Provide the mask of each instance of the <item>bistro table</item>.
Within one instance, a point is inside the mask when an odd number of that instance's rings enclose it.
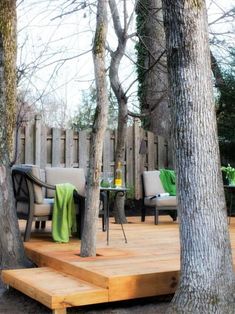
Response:
[[[233,199],[235,195],[235,185],[224,185],[224,189],[227,191],[228,195],[229,196],[230,196],[228,211],[229,221],[229,225],[230,223],[232,213]]]
[[[114,193],[114,198],[115,200],[118,194],[122,195],[123,197],[128,189],[125,187],[102,187],[101,185],[100,190],[101,192],[105,192],[107,196],[107,207],[105,212],[106,214],[105,220],[106,222],[107,242],[107,245],[109,245],[109,222],[110,204],[110,192]],[[127,243],[127,239],[126,236],[122,222],[120,222],[123,234],[125,241],[125,243]]]

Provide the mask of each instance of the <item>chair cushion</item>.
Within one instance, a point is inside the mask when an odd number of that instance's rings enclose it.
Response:
[[[38,204],[42,204],[44,200],[44,195],[42,187],[39,186],[35,184],[33,184],[34,192],[35,202]],[[32,165],[32,174],[37,178],[41,180],[42,179],[41,176],[41,169],[36,165]]]
[[[34,209],[34,215],[37,216],[41,216],[52,215],[54,202],[54,199],[45,198],[42,204],[35,204]]]
[[[51,168],[46,168],[45,171],[46,182],[50,184],[54,185],[62,183],[70,183],[74,185],[80,195],[85,196],[85,186],[86,182],[85,178],[84,169],[82,168],[67,168],[53,167]],[[53,190],[47,189],[47,197],[54,197],[54,195],[55,191]]]
[[[157,197],[153,199],[152,200],[150,195],[149,197],[145,197],[144,202],[144,203],[146,206],[155,207],[175,207],[176,209],[177,204],[177,200],[176,196],[172,196],[162,197],[161,198]]]
[[[165,191],[163,187],[159,175],[160,177],[160,171],[156,170],[152,171],[144,171],[143,174],[143,179],[144,189],[145,195],[146,197],[151,196],[162,193],[166,192]]]
[[[45,216],[52,215],[54,200],[55,199],[44,199],[42,204],[34,204],[34,216]],[[28,213],[28,203],[20,202],[18,202],[17,205],[17,212],[20,213],[27,215]]]

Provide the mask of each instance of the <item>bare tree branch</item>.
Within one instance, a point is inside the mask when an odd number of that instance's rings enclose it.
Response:
[[[111,12],[113,19],[112,17],[115,32],[119,41],[122,36],[123,36],[123,30],[121,26],[120,17],[117,6],[116,1],[109,0],[109,4]]]
[[[210,26],[227,17],[233,17],[234,19],[235,15],[235,8],[232,8],[232,9],[226,12],[218,18],[208,24]]]
[[[135,113],[129,110],[128,111],[128,115],[135,118],[142,118],[150,116],[152,113],[159,105],[166,96],[167,95],[167,91],[165,91],[157,101],[153,107],[147,112],[138,114],[139,113]]]
[[[142,74],[145,75],[159,62],[162,57],[166,52],[166,50],[164,50],[160,55],[151,66],[147,69],[146,68],[145,72]],[[138,80],[138,78],[136,78],[130,85],[126,91],[125,94],[127,94],[130,89]]]

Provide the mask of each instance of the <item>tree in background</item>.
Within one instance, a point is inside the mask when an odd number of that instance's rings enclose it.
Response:
[[[235,120],[235,73],[232,71],[228,72],[228,71],[223,73],[223,79],[224,83],[221,87],[219,91],[220,91],[220,95],[218,100],[219,104],[219,107],[223,108],[219,111],[218,117],[219,135],[223,141],[235,141],[235,134],[234,130]]]
[[[82,96],[82,101],[77,112],[75,113],[73,117],[69,120],[68,125],[73,128],[73,129],[78,131],[87,130],[91,128],[93,123],[95,114],[96,106],[96,89],[91,87],[88,91],[83,91]],[[116,102],[111,92],[109,94],[109,103],[108,124],[108,128],[112,129],[116,129],[117,127],[117,122],[118,110]]]
[[[94,120],[94,118],[96,107],[96,92],[94,88],[90,88],[88,92],[83,91],[82,96],[82,101],[80,105],[78,110],[69,122],[69,125],[74,129],[78,131],[87,130],[91,128]]]
[[[235,284],[231,248],[229,237],[226,206],[220,166],[219,149],[216,122],[215,107],[213,96],[207,18],[205,1],[199,0],[195,1],[189,0],[163,0],[164,19],[168,64],[169,89],[172,112],[173,149],[174,153],[177,179],[178,208],[180,227],[181,259],[181,271],[179,284],[168,313],[193,314],[209,313],[234,313],[234,301]]]
[[[139,39],[136,45],[137,55],[138,92],[138,96],[140,104],[141,112],[147,114],[142,120],[143,126],[144,128],[153,132],[166,138],[170,138],[170,111],[167,96],[168,85],[165,48],[165,36],[162,18],[162,0],[138,0],[136,11],[137,15],[136,19],[138,39]]]
[[[219,89],[218,106],[219,110],[217,116],[218,128],[219,140],[220,144],[221,160],[222,164],[230,163],[231,165],[235,166],[235,134],[234,130],[235,120],[235,73],[233,69],[234,63],[232,60],[230,70],[221,71],[223,80],[223,83],[217,88]]]
[[[167,98],[167,93],[168,85],[166,72],[165,49],[165,37],[162,18],[162,0],[139,0],[136,11],[137,15],[136,22],[137,32],[139,40],[136,45],[137,57],[138,91],[138,95],[141,111],[144,116],[140,117],[145,128],[152,131],[157,134],[169,138],[170,132],[170,119],[169,102]],[[212,70],[215,77],[216,84],[220,81],[221,77],[220,72],[218,71],[220,64],[226,66],[225,56],[228,52],[234,41],[234,30],[232,30],[232,26],[235,20],[235,12],[234,8],[230,8],[224,9],[219,0],[208,1],[208,12],[210,16],[210,45],[213,52],[212,59],[216,62],[212,62]]]
[[[0,228],[1,232],[0,241],[0,257],[1,269],[8,268],[18,268],[28,265],[28,262],[24,253],[23,243],[21,239],[15,208],[13,193],[10,170],[10,157],[12,150],[13,129],[14,123],[16,104],[16,0],[2,0],[0,3]]]
[[[115,148],[115,170],[120,161],[123,166],[124,158],[125,158],[124,153],[126,135],[127,131],[128,111],[127,102],[128,104],[128,99],[120,80],[119,75],[119,69],[121,61],[125,53],[127,41],[128,39],[127,35],[128,27],[128,23],[124,22],[123,26],[122,28],[120,16],[118,9],[117,4],[115,0],[109,0],[109,5],[112,17],[115,33],[118,40],[118,44],[115,51],[111,51],[111,59],[109,71],[109,78],[112,89],[116,97],[118,104],[118,116],[117,139],[117,144]],[[117,196],[115,199],[114,211],[115,221],[119,223],[126,223],[127,221],[125,216],[124,207],[125,198],[117,194]],[[124,19],[126,21],[127,15],[126,0],[123,1]]]

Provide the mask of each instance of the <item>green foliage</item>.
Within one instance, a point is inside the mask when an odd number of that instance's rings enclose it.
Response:
[[[96,111],[96,92],[95,88],[90,88],[90,89],[82,94],[82,103],[79,109],[73,118],[69,121],[69,125],[74,129],[78,131],[86,130],[90,128],[92,128]],[[110,128],[114,129],[117,127],[117,123],[118,119],[117,120],[118,113],[117,104],[115,101],[115,99],[111,93],[110,92],[109,99],[109,107],[108,124],[108,128]]]
[[[90,88],[89,92],[83,92],[82,97],[82,104],[81,106],[78,110],[76,114],[71,120],[69,123],[72,128],[77,130],[78,131],[86,130],[87,129],[91,128],[93,123],[95,111],[96,105],[95,107],[96,101],[96,93],[94,88]]]
[[[126,199],[129,199],[134,200],[135,198],[135,187],[132,185],[127,183],[126,186],[127,190],[126,195]]]
[[[103,179],[100,184],[101,187],[106,188],[110,188],[110,186],[110,183],[107,181],[106,181]],[[113,187],[115,186],[111,186],[112,187]]]
[[[227,167],[224,167],[226,166],[221,167],[221,169],[225,174],[227,180],[228,178],[229,183],[231,184],[235,184],[235,168],[231,167],[229,163]]]
[[[224,81],[225,84],[221,87],[220,92],[221,93],[219,101],[220,103],[225,104],[225,110],[229,112],[235,112],[235,72],[231,67],[231,69],[230,71],[226,71],[223,73],[223,77]],[[232,63],[231,66],[232,68]]]
[[[218,99],[218,107],[221,108],[219,113],[217,117],[218,129],[218,134],[219,138],[220,148],[222,163],[235,163],[235,153],[234,149],[235,145],[235,134],[234,130],[235,122],[235,72],[233,68],[235,57],[234,59],[234,55],[230,64],[231,66],[230,70],[223,71],[223,84],[220,86],[219,91],[220,95]]]

